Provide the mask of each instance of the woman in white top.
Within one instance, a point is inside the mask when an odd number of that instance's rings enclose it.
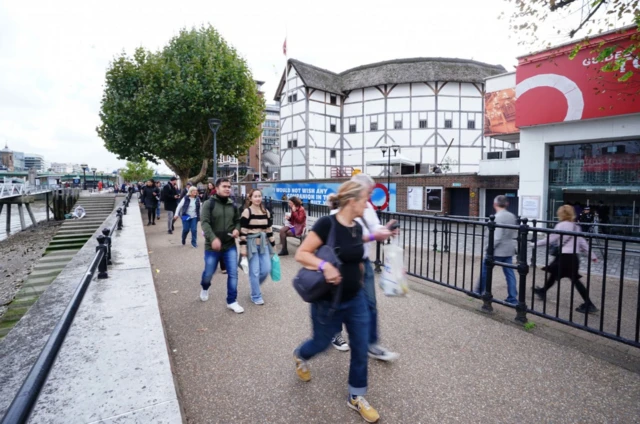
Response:
[[[190,230],[191,232],[191,244],[193,248],[197,248],[197,225],[200,218],[200,208],[201,204],[197,187],[191,186],[188,191],[187,196],[184,196],[178,205],[174,218],[174,222],[179,216],[182,220],[183,225],[182,236],[182,245],[186,245],[186,238]]]

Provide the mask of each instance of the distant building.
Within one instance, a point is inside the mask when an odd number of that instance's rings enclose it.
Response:
[[[50,168],[51,172],[63,174],[73,173],[74,171],[74,167],[72,164],[66,163],[62,163],[52,162]],[[81,172],[81,167],[80,170]]]
[[[14,166],[14,170],[17,171],[24,171],[25,169],[25,156],[24,152],[20,152],[14,151],[13,154]]]
[[[46,164],[43,156],[36,154],[26,154],[24,158],[25,166],[27,170],[34,168],[38,171],[42,172],[46,170]]]
[[[267,105],[265,110],[266,116],[263,124],[262,141],[262,168],[263,174],[269,179],[275,178],[279,179],[280,169],[280,106],[277,102],[276,104]]]
[[[7,144],[5,144],[5,148],[0,151],[0,165],[3,170],[14,171],[14,158],[13,151],[9,148]]]

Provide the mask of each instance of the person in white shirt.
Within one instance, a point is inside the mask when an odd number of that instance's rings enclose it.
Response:
[[[380,221],[374,208],[371,203],[367,203],[367,207],[362,218],[356,218],[356,221],[363,227],[364,257],[364,288],[370,319],[369,344],[369,356],[373,358],[388,362],[396,360],[399,356],[397,353],[390,351],[379,344],[378,323],[378,319],[375,288],[375,280],[373,267],[369,257],[371,242],[383,242],[387,240],[392,236],[397,234],[398,230],[392,231],[389,229],[395,222],[395,220],[390,221],[386,226],[381,225]],[[372,178],[365,174],[357,174],[351,178],[352,181],[357,182],[369,189],[369,198],[375,187],[375,183]],[[337,350],[344,351],[349,351],[349,346],[340,332],[332,339],[332,344]],[[329,196],[329,203],[332,210],[330,214],[334,214],[338,212],[338,207],[332,196]]]

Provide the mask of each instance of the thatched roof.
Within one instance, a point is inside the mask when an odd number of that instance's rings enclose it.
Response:
[[[449,58],[413,58],[409,59],[400,59],[370,64],[350,69],[338,74],[294,59],[289,59],[288,64],[294,67],[306,86],[337,94],[342,94],[350,90],[387,84],[395,84],[438,81],[443,82],[458,82],[481,83],[488,77],[506,72],[505,68],[500,65],[492,65],[472,60]],[[276,100],[278,100],[284,87],[285,79],[284,72],[276,94]]]

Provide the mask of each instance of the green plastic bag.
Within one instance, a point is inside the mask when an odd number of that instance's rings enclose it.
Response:
[[[278,255],[274,254],[271,259],[271,277],[272,281],[277,282],[281,281],[281,263]]]

